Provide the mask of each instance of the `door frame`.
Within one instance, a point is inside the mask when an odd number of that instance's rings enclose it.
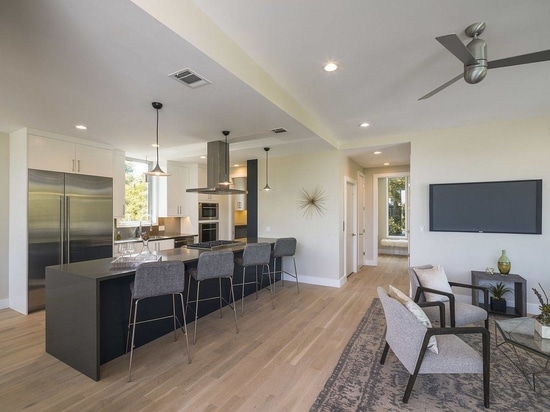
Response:
[[[344,276],[347,276],[352,273],[357,272],[357,255],[358,257],[357,248],[357,216],[357,181],[345,175],[344,188],[344,215],[343,224],[344,246]],[[351,227],[353,240],[351,246],[352,250],[348,252],[348,244],[347,240],[348,232],[348,226],[346,221],[348,214],[350,210],[352,218]],[[353,198],[354,200],[350,206],[348,203],[348,191],[351,187]],[[347,268],[348,257],[348,253],[352,253],[352,268]]]
[[[379,202],[378,189],[378,179],[382,178],[393,177],[407,176],[409,184],[406,185],[407,195],[407,202],[410,198],[410,172],[394,172],[390,173],[373,174],[373,228],[371,241],[372,247],[373,265],[378,266],[378,236],[379,232],[378,229],[380,216],[379,215],[379,210],[378,206]],[[408,203],[406,209],[406,215],[407,229],[409,229],[410,220],[410,207]],[[408,250],[410,250],[410,236],[406,236],[409,241]]]

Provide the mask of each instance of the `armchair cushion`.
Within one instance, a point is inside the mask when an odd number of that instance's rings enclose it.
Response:
[[[430,268],[414,268],[414,270],[422,287],[437,290],[448,293],[453,293],[442,265],[438,265]],[[424,293],[427,301],[447,301],[450,299],[446,296],[426,291]]]
[[[429,319],[423,310],[408,296],[398,289],[389,284],[389,296],[395,299],[404,305],[425,327],[429,328],[433,327]],[[435,336],[431,336],[428,345],[428,350],[438,355],[438,348],[437,341]]]

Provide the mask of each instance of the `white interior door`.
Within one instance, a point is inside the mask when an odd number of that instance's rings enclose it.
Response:
[[[365,233],[365,212],[366,208],[365,193],[365,177],[363,173],[358,173],[358,181],[357,190],[358,194],[357,203],[358,207],[357,220],[358,235],[357,238],[357,255],[358,269],[359,269],[366,264],[365,259],[366,242]]]
[[[345,213],[346,215],[344,224],[345,234],[345,270],[346,276],[357,271],[357,204],[356,200],[357,196],[357,186],[356,182],[350,179],[347,179],[345,188]]]

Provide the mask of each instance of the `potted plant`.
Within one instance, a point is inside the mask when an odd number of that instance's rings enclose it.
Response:
[[[540,314],[535,317],[535,330],[544,338],[550,339],[550,303],[547,295],[539,282],[539,286],[544,296],[544,300],[541,294],[537,289],[533,288],[532,289],[538,299],[540,304],[539,308]]]
[[[490,284],[486,285],[489,292],[492,295],[490,299],[490,310],[497,312],[506,312],[506,301],[504,298],[505,294],[513,291],[514,290],[508,287],[503,282],[499,282],[495,284]]]

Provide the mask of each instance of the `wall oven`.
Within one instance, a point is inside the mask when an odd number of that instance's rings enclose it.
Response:
[[[208,203],[200,202],[198,211],[199,221],[206,220],[219,220],[219,203]]]
[[[218,222],[202,222],[198,224],[199,228],[199,242],[207,242],[214,241],[218,240]]]

